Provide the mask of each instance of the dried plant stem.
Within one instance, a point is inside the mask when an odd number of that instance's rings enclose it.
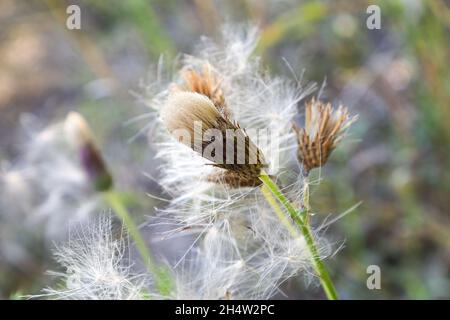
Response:
[[[170,293],[172,288],[172,282],[169,274],[166,269],[158,266],[155,262],[137,226],[134,222],[128,210],[117,193],[113,191],[109,191],[105,193],[105,198],[107,202],[111,207],[115,213],[123,222],[128,232],[134,241],[139,252],[148,270],[154,277],[156,289],[163,297],[167,297]]]
[[[321,259],[311,231],[308,223],[306,223],[304,218],[308,213],[309,208],[307,206],[303,211],[298,212],[282,192],[273,180],[263,171],[259,177],[259,178],[264,184],[263,188],[266,187],[270,190],[275,197],[285,208],[293,220],[297,225],[305,239],[305,241],[310,252],[314,268],[319,278],[326,295],[329,300],[338,300],[338,295],[324,264]],[[278,217],[280,215],[281,208],[276,204],[274,207],[274,201],[267,197],[265,189],[262,190],[262,191],[268,202],[273,208]]]

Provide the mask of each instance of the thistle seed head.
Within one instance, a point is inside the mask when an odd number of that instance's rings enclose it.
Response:
[[[70,112],[67,117],[64,126],[65,131],[69,141],[71,142],[78,152],[81,164],[84,170],[94,186],[95,190],[100,191],[105,191],[111,188],[112,184],[112,178],[102,157],[101,154],[94,144],[93,136],[89,127],[85,119],[78,113],[74,112]]]
[[[307,173],[312,169],[323,166],[327,161],[331,153],[335,148],[340,140],[342,139],[344,131],[356,118],[350,118],[346,107],[340,106],[337,110],[333,109],[330,103],[326,104],[313,98],[305,106],[305,124],[304,128],[299,128],[294,123],[294,129],[297,135],[298,147],[298,159],[303,165]]]
[[[208,177],[208,181],[223,182],[233,187],[256,186],[261,184],[258,178],[262,168],[265,167],[262,153],[250,139],[244,130],[240,128],[239,124],[235,123],[219,112],[213,102],[207,96],[194,92],[186,92],[180,91],[174,93],[169,97],[165,106],[161,112],[161,118],[169,132],[181,142],[191,148],[205,158],[213,162],[213,165],[224,170]]]

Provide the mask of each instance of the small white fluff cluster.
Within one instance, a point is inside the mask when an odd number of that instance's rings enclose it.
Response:
[[[167,234],[174,235],[190,232],[194,233],[191,249],[183,255],[175,266],[175,272],[179,274],[177,281],[177,298],[220,299],[252,298],[268,299],[278,292],[280,284],[289,278],[302,273],[310,279],[310,258],[302,235],[293,236],[279,221],[261,193],[260,188],[231,188],[226,185],[209,182],[205,178],[217,169],[210,162],[171,137],[162,123],[160,117],[155,117],[156,121],[150,138],[157,151],[157,156],[161,161],[159,182],[171,199],[169,206],[160,212],[160,219],[165,219],[173,228]],[[296,159],[297,142],[292,126],[297,110],[298,102],[313,90],[313,85],[303,88],[298,81],[290,81],[280,77],[272,77],[262,71],[259,58],[253,56],[258,36],[256,28],[238,29],[225,27],[222,43],[218,44],[204,38],[193,56],[184,56],[181,68],[199,70],[207,64],[217,77],[232,119],[237,121],[263,153],[268,165],[267,172],[277,178],[277,182],[293,202],[301,203],[302,175]],[[153,93],[148,105],[161,114],[171,90],[170,83],[179,84],[182,80],[178,74],[168,83],[152,83],[148,91],[163,87],[162,91]],[[266,143],[258,138],[258,129],[265,130],[271,140]],[[321,249],[321,254],[326,255],[328,250]],[[157,80],[161,80],[161,68]]]
[[[147,298],[146,293],[146,288],[149,284],[149,278],[143,275],[133,274],[130,270],[132,266],[125,256],[127,244],[123,229],[113,231],[111,215],[103,215],[87,224],[79,227],[71,233],[69,241],[63,246],[56,248],[55,252],[56,260],[63,267],[64,272],[51,272],[52,276],[57,276],[61,282],[61,287],[44,289],[44,294],[40,296],[55,299],[90,300],[123,300]]]
[[[34,119],[24,116],[26,120],[25,126],[28,132],[27,142],[21,147],[19,156],[9,164],[5,163],[0,171],[0,259],[3,265],[28,266],[36,258],[34,252],[41,252],[42,248],[56,240],[65,238],[70,224],[82,221],[94,212],[99,211],[99,199],[92,192],[84,173],[79,165],[77,156],[72,153],[64,135],[63,124],[59,123],[44,127],[39,127]]]
[[[298,274],[300,270],[306,273],[310,273],[309,256],[302,237],[293,238],[274,216],[265,216],[272,213],[262,210],[251,214],[247,221],[252,221],[254,230],[247,230],[246,225],[223,219],[219,220],[205,232],[204,238],[193,251],[192,257],[186,258],[180,266],[175,269],[177,276],[176,299],[268,299],[278,292],[278,286],[289,278]],[[235,231],[241,227],[240,234]]]
[[[71,225],[81,223],[101,211],[102,202],[98,194],[94,192],[86,175],[79,163],[79,158],[66,139],[62,121],[45,127],[38,124],[38,120],[24,114],[22,121],[27,134],[25,142],[20,147],[18,156],[10,162],[4,162],[0,172],[0,275],[0,286],[4,291],[0,290],[0,296],[10,294],[9,290],[16,289],[12,286],[26,273],[37,279],[43,279],[42,268],[50,259],[50,250],[56,242],[65,241]]]

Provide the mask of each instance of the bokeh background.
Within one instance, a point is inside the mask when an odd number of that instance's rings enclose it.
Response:
[[[128,124],[127,121],[147,112],[131,92],[141,92],[151,66],[156,63],[161,54],[169,61],[179,54],[192,52],[200,36],[219,37],[222,23],[252,23],[261,26],[261,36],[257,51],[270,72],[292,77],[291,68],[300,73],[304,71],[304,79],[326,85],[323,97],[336,103],[343,102],[359,117],[345,143],[337,150],[321,173],[321,183],[312,187],[312,204],[318,220],[344,211],[361,201],[361,205],[328,229],[330,240],[344,241],[344,246],[336,256],[327,262],[340,294],[347,299],[413,299],[450,298],[450,71],[450,6],[447,0],[397,0],[381,1],[333,0],[325,1],[191,0],[31,1],[1,0],[0,5],[0,163],[13,163],[23,150],[25,118],[46,125],[62,119],[69,110],[77,110],[88,118],[107,160],[119,177],[123,188],[133,194],[133,212],[137,215],[151,215],[155,200],[145,197],[146,192],[159,194],[158,183],[145,177],[141,172],[158,172],[144,135],[127,142],[146,125],[145,119]],[[51,280],[41,274],[54,266],[45,245],[36,243],[31,256],[12,266],[0,257],[0,298],[8,298],[36,292]],[[323,298],[320,288],[306,288],[301,280],[292,280],[284,286],[289,298]],[[81,7],[81,30],[66,30],[66,7],[75,3]],[[381,9],[381,30],[369,30],[366,26],[367,6],[376,3]],[[369,290],[366,285],[368,265],[378,265],[381,269],[381,290]],[[0,210],[0,214],[9,208],[5,204]]]

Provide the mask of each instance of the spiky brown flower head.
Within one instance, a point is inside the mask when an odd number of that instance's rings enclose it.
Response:
[[[211,66],[206,63],[203,67],[201,71],[196,70],[192,68],[184,68],[181,72],[181,77],[185,83],[178,87],[179,90],[186,91],[196,92],[206,96],[212,101],[215,106],[224,116],[229,117],[230,113],[226,105],[225,98],[221,87],[221,83],[217,75],[213,71]]]
[[[67,137],[71,143],[78,152],[81,164],[93,186],[96,191],[105,191],[111,188],[113,183],[112,178],[102,157],[98,149],[96,148],[91,130],[83,116],[76,112],[70,112],[66,118],[64,127]]]
[[[347,108],[341,105],[337,110],[333,109],[330,103],[326,104],[314,98],[305,104],[305,126],[300,128],[294,124],[294,130],[296,131],[299,148],[298,149],[298,160],[302,163],[307,174],[313,169],[324,165],[342,137],[344,131],[356,118],[350,118],[348,112]]]
[[[161,119],[170,133],[182,143],[188,146],[205,158],[213,162],[212,166],[223,169],[205,179],[215,182],[222,182],[232,187],[240,187],[257,186],[261,184],[258,178],[265,163],[262,153],[239,125],[220,113],[214,104],[207,96],[195,92],[179,91],[171,94],[161,112]]]

